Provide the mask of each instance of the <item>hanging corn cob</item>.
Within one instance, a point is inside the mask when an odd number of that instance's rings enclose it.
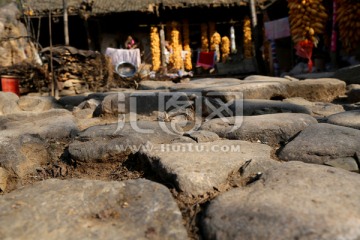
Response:
[[[222,40],[221,45],[222,58],[222,62],[226,62],[227,59],[230,53],[230,40],[227,36],[223,36],[221,40]]]
[[[360,2],[352,0],[337,0],[337,5],[336,17],[336,21],[339,27],[339,33],[341,41],[343,47],[346,52],[350,52],[360,47]]]
[[[153,71],[157,71],[160,69],[161,63],[161,56],[160,43],[160,39],[157,27],[151,27],[150,32],[150,38],[151,42],[150,44],[152,56],[152,67]]]
[[[171,36],[171,42],[170,44],[173,51],[172,52],[170,56],[170,63],[173,68],[177,70],[182,69],[183,63],[181,55],[181,48],[179,42],[180,31],[178,29],[178,23],[176,22],[172,22],[171,27],[172,25]]]
[[[184,51],[188,52],[187,53],[185,57],[184,64],[184,66],[185,70],[190,71],[192,68],[191,51],[190,44],[190,40],[189,35],[190,37],[189,30],[189,24],[188,20],[184,20],[183,23],[183,29],[184,47]]]
[[[245,17],[243,24],[243,39],[244,53],[244,57],[247,58],[252,58],[253,56],[253,52],[252,37],[251,26],[251,22],[249,17]]]
[[[307,40],[312,41],[316,47],[318,40],[317,35],[324,33],[326,21],[327,21],[328,15],[325,8],[323,4],[323,0],[288,0],[289,16],[290,24],[292,39],[296,45],[299,41]]]
[[[201,51],[204,52],[208,52],[209,50],[208,33],[208,28],[206,23],[202,23],[204,24],[201,24]]]

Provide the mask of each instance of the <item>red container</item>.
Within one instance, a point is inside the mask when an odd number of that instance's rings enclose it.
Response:
[[[19,78],[15,76],[6,75],[2,75],[1,78],[1,85],[2,91],[7,92],[12,92],[20,96],[19,82]]]

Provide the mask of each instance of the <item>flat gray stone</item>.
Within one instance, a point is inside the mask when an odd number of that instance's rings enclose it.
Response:
[[[279,156],[280,159],[288,161],[301,161],[309,163],[323,164],[328,161],[340,158],[351,157],[360,149],[360,130],[358,130],[351,128],[340,126],[324,123],[320,123],[311,125],[303,130],[299,135],[290,142],[280,151]]]
[[[353,111],[348,111],[331,115],[327,117],[327,123],[342,126],[354,128],[360,130],[360,110],[355,110]]]
[[[70,137],[71,133],[77,132],[77,126],[74,118],[71,112],[63,109],[53,109],[48,111],[37,113],[25,112],[3,116],[0,116],[0,134],[3,136],[14,136],[26,134],[36,134],[45,139],[50,138],[56,139]]]
[[[185,134],[184,135],[192,139],[197,142],[211,142],[215,141],[220,140],[220,138],[216,133],[208,131],[200,130],[201,131],[197,131]]]
[[[141,81],[139,84],[139,90],[155,90],[162,89],[160,90],[167,89],[168,89],[176,84],[171,81]]]
[[[236,112],[236,107],[242,107],[243,111],[242,112],[243,116],[262,115],[266,114],[283,113],[300,113],[311,114],[310,110],[303,106],[291,103],[279,101],[272,100],[254,99],[246,99],[242,100],[237,100],[232,104],[228,107],[234,112]]]
[[[220,195],[212,201],[205,212],[202,222],[204,239],[261,239],[276,240],[299,239],[360,239],[360,233],[360,208],[360,194],[358,190],[360,186],[360,176],[356,173],[351,173],[343,170],[325,166],[315,165],[298,162],[291,162],[278,165],[265,171],[259,180],[243,188],[236,188]]]
[[[217,79],[216,84],[209,84],[207,79],[203,80],[204,79],[199,80],[195,85],[193,80],[189,83],[177,84],[171,88],[171,91],[194,92],[202,93],[203,96],[207,96],[210,94],[215,94],[220,97],[229,101],[239,98],[236,93],[241,93],[243,99],[276,99],[280,98],[282,99],[294,97],[301,97],[310,101],[330,102],[339,97],[345,94],[345,90],[346,84],[341,80],[330,78],[312,79],[308,79],[300,81],[291,81],[287,79],[267,78],[259,78],[258,80],[254,80],[228,81],[226,79]]]
[[[78,95],[76,96],[67,96],[61,97],[58,101],[58,103],[64,107],[64,108],[72,110],[71,109],[76,106],[77,106],[87,99],[87,97],[86,96]]]
[[[23,96],[19,98],[18,103],[19,108],[24,111],[37,112],[42,112],[47,111],[51,109],[62,108],[62,106],[56,102],[58,101],[53,97],[47,97],[27,96]]]
[[[338,168],[342,168],[342,169],[355,172],[359,172],[359,167],[354,157],[347,157],[343,158],[339,158],[327,161],[323,164],[330,166]]]
[[[159,124],[159,122],[154,122],[141,121],[137,122],[127,122],[121,130],[117,123],[113,124],[101,125],[91,127],[79,133],[75,140],[69,146],[69,152],[71,157],[75,160],[81,162],[103,162],[112,160],[117,161],[117,156],[123,156],[138,152],[143,147],[147,148],[147,147],[151,148],[153,144],[167,144],[176,141],[176,142],[189,140],[193,142],[190,138],[179,139],[180,135],[167,133]],[[170,123],[163,123],[167,129],[171,129],[172,127]],[[143,131],[149,131],[148,133],[140,132],[135,129],[136,126]],[[130,124],[137,124],[133,126]]]
[[[172,196],[167,188],[159,184],[142,179],[119,182],[107,182],[75,179],[71,180],[62,180],[50,179],[19,189],[0,197],[0,239],[7,239],[98,239],[144,239],[187,239],[187,232],[183,225],[181,214]]]
[[[267,145],[240,141],[221,140],[207,143],[175,144],[169,144],[155,145],[150,151],[140,150],[138,157],[144,161],[149,162],[153,170],[167,182],[172,183],[178,190],[187,194],[195,196],[204,194],[215,189],[220,189],[226,185],[229,175],[233,172],[238,171],[241,166],[248,160],[252,159],[252,161],[264,160],[273,161],[270,157],[271,148]]]
[[[254,142],[260,141],[261,143],[265,143],[272,146],[285,143],[288,141],[298,133],[312,124],[317,124],[316,119],[309,115],[298,113],[280,113],[276,114],[270,114],[254,116],[244,116],[243,119],[234,117],[213,119],[203,124],[200,129],[215,132],[221,137],[229,139],[233,139],[244,140]],[[241,127],[236,128],[237,125]]]
[[[166,107],[171,106],[168,102],[169,99],[174,99],[174,101],[179,101],[188,102],[188,105],[192,105],[186,93],[181,93],[141,92],[135,92],[133,93],[121,93],[113,94],[106,96],[95,112],[95,116],[125,114],[131,112],[139,114],[150,114],[154,111],[160,111],[162,106],[164,111],[172,110]]]
[[[310,113],[313,116],[317,118],[323,118],[333,114],[339,113],[345,111],[343,106],[342,105],[326,102],[312,102],[299,97],[294,97],[296,98],[292,98],[284,99],[283,102],[290,103],[306,108]]]
[[[19,97],[15,94],[11,92],[4,92],[0,91],[0,116],[3,115],[10,114],[14,113],[21,112],[21,110],[18,105],[17,102],[19,99]]]

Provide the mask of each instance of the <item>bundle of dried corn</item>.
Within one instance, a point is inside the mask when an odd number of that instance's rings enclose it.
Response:
[[[170,63],[172,68],[176,70],[182,69],[183,65],[183,61],[181,55],[181,48],[179,42],[180,31],[179,31],[177,22],[172,22],[171,40],[171,44],[170,44],[173,51],[172,52],[170,56]]]
[[[202,23],[204,24],[201,24],[201,51],[204,52],[208,52],[209,50],[208,32],[208,27],[206,23]]]
[[[230,53],[230,41],[229,37],[225,36],[220,40],[222,40],[221,45],[222,58],[222,62],[226,62],[227,59]]]
[[[360,14],[360,2],[355,0],[337,0],[338,7],[336,12],[337,16],[336,21],[339,27],[339,33],[342,45],[344,49],[348,53],[355,50],[360,47],[360,22],[359,18]]]
[[[157,27],[151,27],[150,32],[150,38],[151,42],[150,44],[152,56],[152,67],[153,71],[157,71],[160,69],[161,63],[161,56],[160,43],[160,39]]]
[[[183,28],[184,46],[184,51],[188,52],[187,53],[185,57],[184,64],[185,69],[188,71],[189,71],[192,69],[191,52],[190,44],[189,31],[189,24],[188,20],[184,20],[183,23]]]
[[[244,53],[244,57],[247,58],[251,58],[253,57],[253,53],[252,42],[251,22],[249,17],[245,17],[243,24],[243,32],[244,40],[243,38]]]

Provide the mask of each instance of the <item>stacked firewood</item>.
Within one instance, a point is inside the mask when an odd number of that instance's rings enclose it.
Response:
[[[104,55],[100,53],[92,51],[80,50],[73,48],[74,47],[61,46],[52,48],[53,56],[54,75],[58,83],[58,88],[61,95],[71,95],[80,94],[89,91],[100,91],[104,89],[112,78],[112,74],[114,70],[110,59]],[[47,61],[49,72],[51,71],[50,66],[50,48],[45,48],[42,52]],[[49,77],[51,78],[52,74],[50,72]]]

